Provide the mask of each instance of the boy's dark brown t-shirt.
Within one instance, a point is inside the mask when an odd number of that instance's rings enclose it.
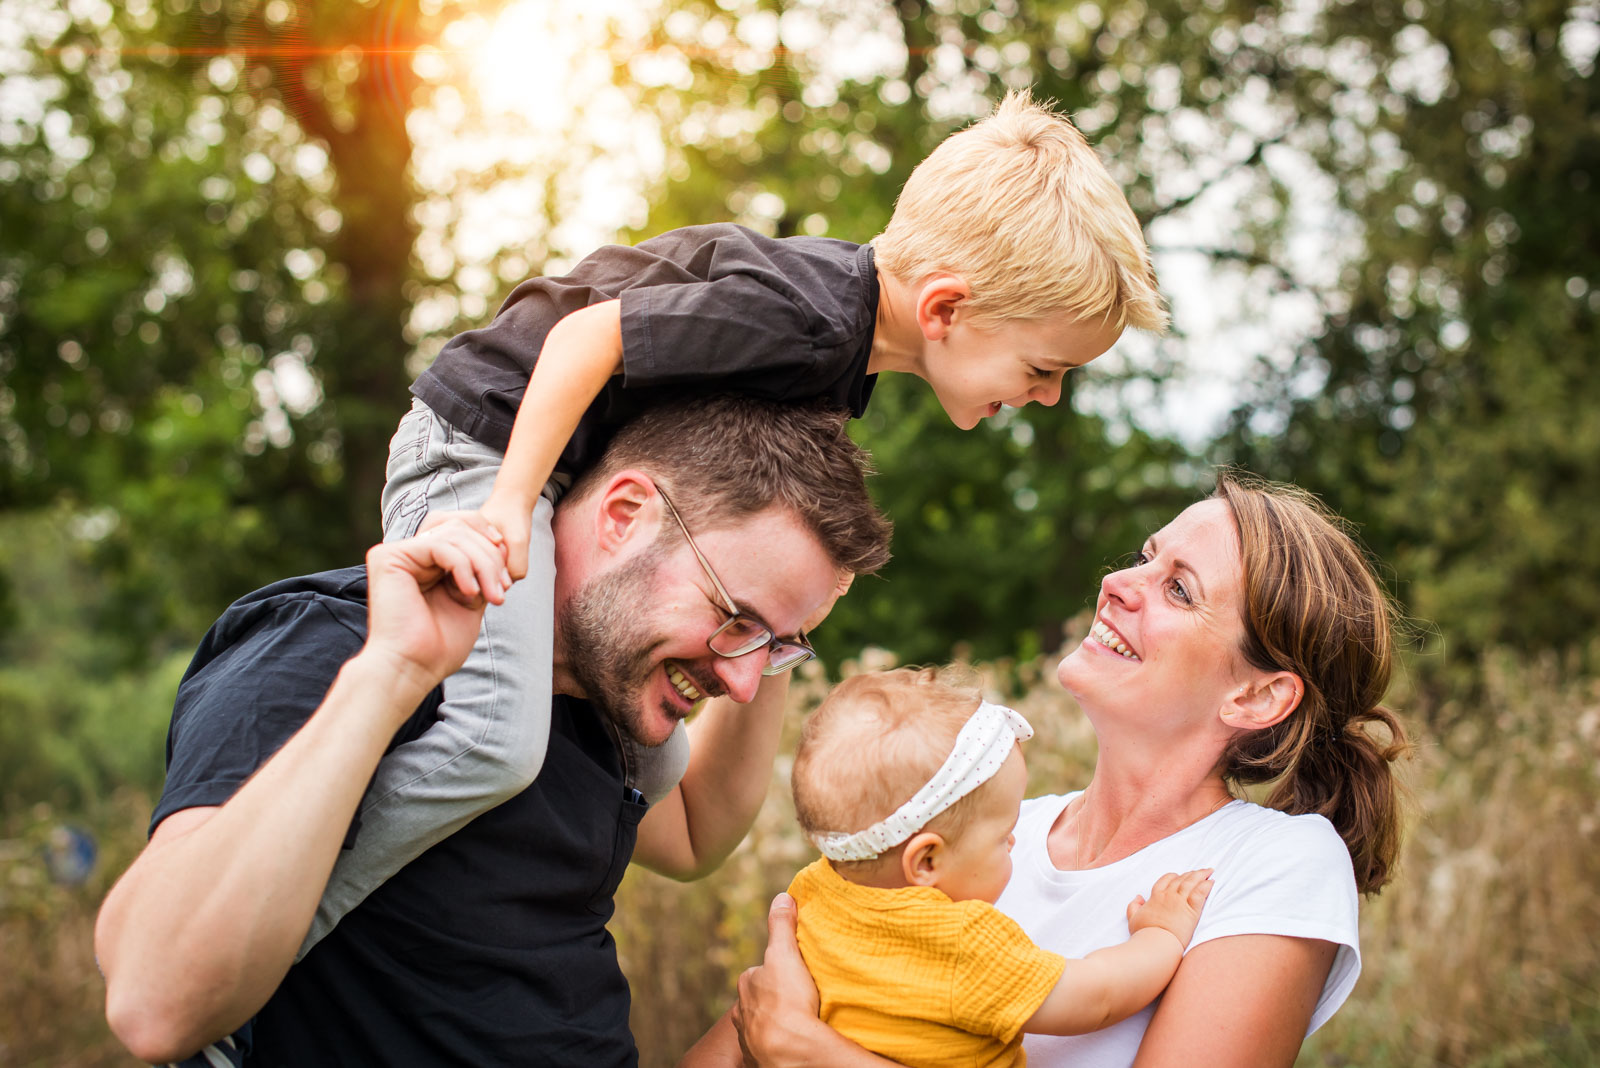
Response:
[[[734,393],[783,402],[825,399],[859,418],[871,394],[875,377],[867,374],[879,297],[871,247],[828,238],[770,238],[741,226],[723,223],[677,229],[632,247],[607,246],[586,257],[566,276],[532,278],[515,288],[488,327],[455,336],[413,386],[413,393],[454,427],[503,452],[508,445],[518,406],[548,333],[561,318],[580,308],[620,297],[624,372],[610,381],[584,415],[556,470],[575,476],[592,464],[618,429],[647,408],[687,394]]]

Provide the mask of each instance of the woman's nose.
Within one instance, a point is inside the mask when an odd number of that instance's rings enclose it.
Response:
[[[1102,589],[1109,597],[1113,597],[1127,605],[1131,606],[1138,602],[1142,585],[1139,578],[1141,568],[1130,567],[1113,571],[1102,580]]]

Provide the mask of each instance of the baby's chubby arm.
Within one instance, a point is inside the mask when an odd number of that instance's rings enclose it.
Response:
[[[1114,1024],[1146,1007],[1171,980],[1194,933],[1202,907],[1212,887],[1210,868],[1182,874],[1165,874],[1156,882],[1148,901],[1139,896],[1128,905],[1129,940],[1123,943],[1099,949],[1080,959],[1067,959],[1061,978],[1035,1014],[1023,1026],[1024,1032],[1060,1035],[1086,1034]]]
[[[613,299],[574,311],[557,322],[546,338],[517,414],[506,455],[489,497],[479,511],[504,537],[508,569],[513,579],[526,577],[532,508],[585,411],[610,378],[621,370],[623,349],[619,300]]]

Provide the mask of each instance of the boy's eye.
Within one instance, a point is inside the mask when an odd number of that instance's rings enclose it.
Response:
[[[1036,366],[1030,365],[1029,370],[1030,377],[1041,379],[1049,379],[1053,373],[1051,370]]]

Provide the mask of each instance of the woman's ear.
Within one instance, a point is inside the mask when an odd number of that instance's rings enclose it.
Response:
[[[908,886],[936,886],[939,876],[939,864],[944,845],[943,837],[934,832],[922,831],[912,836],[904,845],[901,855],[902,876]]]
[[[626,469],[614,475],[601,490],[595,514],[595,543],[605,554],[614,554],[639,536],[655,537],[655,527],[647,522],[650,516],[661,509],[648,507],[659,497],[651,477],[636,469]]]
[[[1238,729],[1257,730],[1268,728],[1282,721],[1297,708],[1304,694],[1304,683],[1298,676],[1290,672],[1283,671],[1259,676],[1243,684],[1228,694],[1221,711],[1221,717],[1225,724]]]
[[[971,299],[971,289],[964,279],[952,274],[936,273],[925,280],[919,291],[916,306],[916,320],[926,340],[933,341],[944,340],[958,317],[965,313],[964,302]]]

